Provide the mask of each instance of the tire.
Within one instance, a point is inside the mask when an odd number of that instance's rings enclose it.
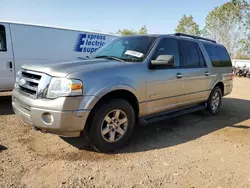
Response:
[[[127,144],[135,126],[135,113],[133,107],[126,100],[120,99],[115,99],[101,105],[94,113],[90,127],[89,134],[89,139],[92,146],[97,150],[105,153],[112,152],[123,147]],[[112,123],[110,119],[116,115],[114,114],[119,114],[119,118],[116,119],[120,122],[117,122]],[[119,126],[118,125],[126,120],[124,119],[127,118],[127,122]],[[122,133],[121,128],[124,132],[123,136]],[[116,112],[119,111],[119,113]]]
[[[221,107],[222,99],[222,92],[221,90],[217,85],[212,91],[207,102],[207,110],[211,115],[215,115],[219,113]],[[216,97],[218,101],[218,103],[217,107],[214,106],[216,106],[213,99],[213,98],[218,95],[218,98]]]

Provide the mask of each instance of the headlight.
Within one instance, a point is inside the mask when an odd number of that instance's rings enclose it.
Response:
[[[22,75],[22,71],[20,70],[19,70],[16,75],[16,79],[15,86],[13,87],[18,88],[19,88],[19,85],[18,85],[20,81]]]
[[[20,78],[22,75],[22,71],[20,70],[19,69],[16,75],[17,78]]]
[[[83,85],[81,81],[79,80],[70,79],[64,78],[52,78],[47,92],[46,98],[54,99],[59,97],[72,96],[79,96],[83,94]]]

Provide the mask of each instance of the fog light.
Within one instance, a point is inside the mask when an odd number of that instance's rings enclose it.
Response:
[[[52,124],[54,121],[54,120],[53,116],[49,113],[46,113],[42,114],[42,119],[44,123],[48,124]]]

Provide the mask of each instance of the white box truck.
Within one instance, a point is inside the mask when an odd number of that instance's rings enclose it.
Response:
[[[19,23],[0,21],[0,91],[5,91],[12,90],[14,87],[15,77],[16,73],[23,64],[48,64],[67,61],[77,60],[87,58],[97,51],[101,47],[106,43],[114,38],[119,36],[95,32],[80,31],[69,29],[46,26]]]

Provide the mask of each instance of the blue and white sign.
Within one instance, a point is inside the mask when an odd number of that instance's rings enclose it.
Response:
[[[74,49],[75,52],[81,52],[86,53],[90,55],[90,54],[94,53],[106,43],[114,37],[115,36],[111,36],[99,34],[94,34],[82,33],[78,35],[76,43]]]

